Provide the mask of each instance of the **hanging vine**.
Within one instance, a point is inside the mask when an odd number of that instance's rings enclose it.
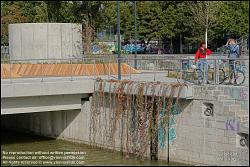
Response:
[[[90,135],[89,137],[91,145],[105,146],[114,150],[119,150],[124,153],[127,158],[131,153],[142,159],[145,156],[152,145],[157,146],[159,143],[160,149],[164,148],[167,140],[170,116],[174,113],[170,111],[175,111],[178,106],[178,100],[183,87],[188,85],[184,84],[165,84],[158,82],[141,82],[122,80],[124,81],[110,80],[105,80],[98,79],[95,85],[95,91],[93,94],[91,110]],[[108,84],[108,92],[106,89]],[[102,136],[102,140],[100,140],[100,136]]]

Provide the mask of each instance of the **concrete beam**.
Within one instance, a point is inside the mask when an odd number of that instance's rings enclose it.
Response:
[[[149,82],[144,84],[144,95],[150,96],[153,95],[158,96],[162,96],[171,97],[171,90],[172,90],[171,86],[167,85],[164,85],[163,83],[156,85],[155,90],[154,92],[153,89],[156,83]],[[193,97],[193,86],[191,85],[186,85],[188,86],[177,87],[174,92],[173,95],[175,98],[179,96],[179,98],[186,99],[192,99]],[[127,84],[124,85],[124,92],[127,94],[138,94],[139,85],[143,82],[134,82],[131,85]],[[110,86],[110,82],[103,82],[105,83],[103,88],[104,92],[115,92],[118,87],[118,84],[113,83],[112,82]],[[100,82],[97,82],[96,85],[96,89],[97,91],[100,87]]]
[[[81,98],[85,98],[88,97],[88,94],[77,94],[73,95],[62,95],[46,96],[26,97],[1,98],[1,115],[10,114],[28,113],[41,112],[51,111],[70,110],[81,109]]]
[[[26,82],[18,83],[9,83],[1,84],[1,99],[4,98],[17,97],[38,96],[57,95],[76,94],[80,94],[93,93],[94,89],[94,80],[90,79],[86,79],[87,80],[62,81],[58,81],[42,82],[34,82],[24,83]]]

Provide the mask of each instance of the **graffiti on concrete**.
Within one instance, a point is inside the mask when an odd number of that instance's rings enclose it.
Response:
[[[246,96],[248,96],[247,92],[248,94],[248,90],[246,89],[241,88],[240,91],[240,99],[246,100],[248,97]]]
[[[235,117],[231,117],[227,119],[225,123],[226,129],[227,130],[236,131],[234,132],[239,132],[240,128],[240,124],[243,127],[247,126],[245,127],[248,128],[247,125],[249,121],[249,116],[247,115],[238,115]]]
[[[233,88],[226,88],[226,90],[225,90],[229,96],[230,95],[232,98],[236,99],[241,100],[247,100],[248,98],[248,89],[244,88],[237,88],[231,87]]]
[[[240,122],[235,118],[230,118],[226,120],[226,130],[230,130],[234,131],[239,132],[239,130]]]
[[[169,137],[168,137],[166,132],[165,134],[165,130],[164,127],[159,127],[158,132],[158,142],[161,149],[164,149],[166,146],[167,137],[168,139],[170,144],[175,140],[177,136],[176,133],[177,116],[177,115],[181,113],[181,110],[178,104],[177,105],[175,101],[173,101],[173,104],[170,110],[169,119],[169,124],[168,133]],[[161,118],[161,115],[160,116]]]

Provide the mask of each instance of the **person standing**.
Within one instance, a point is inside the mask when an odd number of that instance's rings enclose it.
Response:
[[[200,46],[197,51],[195,57],[195,61],[196,65],[198,60],[198,67],[199,71],[198,76],[198,84],[202,84],[201,83],[203,79],[204,69],[205,71],[205,83],[209,84],[208,79],[208,67],[206,57],[212,53],[207,47],[206,49],[206,44],[203,42],[201,42]]]
[[[229,62],[229,71],[231,75],[230,74],[230,79],[229,83],[232,84],[233,84],[233,79],[234,77],[232,71],[235,70],[236,66],[236,59],[239,58],[240,54],[240,51],[239,46],[236,42],[235,38],[234,37],[230,37],[227,42],[225,46],[226,46],[226,47],[229,51],[229,56],[228,54]]]

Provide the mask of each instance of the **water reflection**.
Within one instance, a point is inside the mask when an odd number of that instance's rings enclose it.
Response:
[[[27,134],[8,131],[2,131],[1,144],[1,153],[4,149],[6,151],[34,151],[32,152],[41,151],[64,151],[62,152],[71,151],[81,151],[86,153],[85,158],[85,165],[123,165],[130,166],[134,165],[139,166],[143,165],[150,166],[180,166],[185,164],[175,163],[167,164],[167,162],[159,160],[155,161],[146,160],[142,161],[138,159],[131,157],[127,159],[123,156],[122,156],[120,152],[114,152],[107,150],[98,148],[94,148],[90,146],[83,144],[70,142],[43,137]],[[1,160],[3,155],[1,154]],[[2,160],[1,163],[2,166]]]

